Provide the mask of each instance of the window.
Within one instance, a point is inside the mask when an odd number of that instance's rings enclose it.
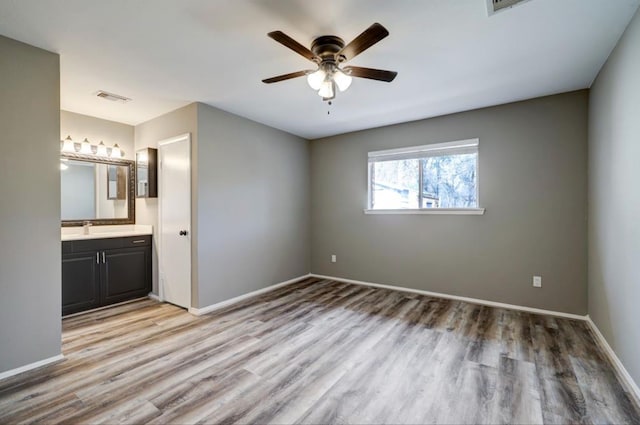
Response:
[[[436,144],[406,148],[369,152],[369,188],[369,212],[379,210],[436,211],[443,212],[482,213],[478,203],[477,171],[478,167],[478,139]]]

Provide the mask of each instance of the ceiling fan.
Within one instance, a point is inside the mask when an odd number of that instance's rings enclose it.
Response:
[[[321,96],[324,101],[330,101],[335,97],[336,87],[341,91],[345,91],[350,85],[353,77],[358,77],[387,82],[393,81],[398,72],[353,66],[347,66],[340,68],[341,64],[352,59],[387,36],[389,32],[380,23],[374,23],[346,46],[342,38],[332,35],[327,35],[314,38],[310,50],[279,30],[268,33],[268,36],[304,57],[317,64],[317,70],[304,70],[277,76],[262,80],[263,82],[268,84],[303,76],[307,76],[307,82]]]

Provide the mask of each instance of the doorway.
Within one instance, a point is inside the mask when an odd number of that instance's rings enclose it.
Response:
[[[158,186],[159,224],[159,291],[160,299],[187,309],[191,308],[191,145],[190,133],[158,142],[159,162]]]

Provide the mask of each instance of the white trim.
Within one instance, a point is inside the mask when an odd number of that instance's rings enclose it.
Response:
[[[373,158],[412,153],[418,154],[422,152],[427,152],[437,150],[452,149],[468,147],[476,147],[479,145],[479,141],[478,137],[473,139],[470,139],[455,141],[440,143],[436,143],[425,145],[391,149],[368,152],[368,158]]]
[[[189,174],[192,175],[192,163],[191,159],[192,151],[192,146],[191,133],[189,132],[170,138],[162,140],[158,142],[158,170],[157,174],[158,180],[158,198],[163,200],[162,169],[161,163],[163,152],[161,147],[178,142],[187,141],[189,149]],[[158,300],[163,302],[165,301],[162,256],[162,227],[163,223],[162,214],[162,202],[158,201],[158,234],[156,238],[156,244],[158,263]],[[190,181],[189,189],[190,193],[190,202],[188,206],[190,219],[187,230],[187,236],[189,240],[189,254],[191,264],[193,267],[192,234],[192,224],[191,220],[192,214],[193,191],[192,182]],[[189,310],[191,307],[193,292],[193,278],[191,268],[189,271]]]
[[[535,308],[485,300],[434,292],[398,286],[381,284],[355,280],[337,277],[322,275],[311,273],[310,276],[318,278],[332,280],[360,285],[412,293],[440,298],[448,299],[506,309],[522,311],[531,313],[548,315],[584,321],[587,320],[587,316]]]
[[[640,389],[634,380],[628,372],[606,339],[589,315],[587,315],[586,320],[592,331],[595,335],[600,347],[606,354],[609,359],[614,366],[620,380],[625,388],[630,394],[631,396],[635,398],[636,403],[640,404]]]
[[[485,208],[426,208],[422,209],[364,209],[364,213],[370,215],[392,215],[396,214],[407,215],[419,215],[423,214],[430,215],[484,215]]]
[[[312,276],[311,274],[307,274],[282,282],[270,286],[245,294],[214,304],[205,307],[199,308],[192,307],[188,309],[189,313],[193,314],[197,316],[203,315],[220,309],[244,300],[250,298],[269,292],[274,290],[300,281],[308,278]]]
[[[148,294],[148,298],[155,301],[159,302],[163,302],[162,301],[159,296],[151,292]]]
[[[0,380],[2,380],[18,374],[19,374],[38,368],[45,366],[52,363],[60,361],[64,359],[64,354],[60,354],[55,356],[42,360],[35,362],[13,369],[0,373]]]

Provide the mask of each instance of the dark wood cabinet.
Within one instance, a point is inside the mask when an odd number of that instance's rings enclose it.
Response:
[[[158,194],[157,175],[158,151],[154,148],[146,148],[136,151],[136,198],[157,198]]]
[[[62,315],[66,315],[146,296],[151,290],[151,235],[131,237],[62,241]]]
[[[131,248],[117,249],[105,251],[104,278],[103,289],[104,287],[103,299],[106,304],[116,303],[129,299],[136,298],[148,295],[151,290],[148,284],[150,278],[147,265],[150,261],[150,251],[145,247]]]
[[[97,253],[87,252],[88,253],[69,254],[63,255],[62,264],[62,274],[63,278],[62,291],[62,297],[63,315],[90,309],[95,308],[100,306],[100,265],[97,260]]]

